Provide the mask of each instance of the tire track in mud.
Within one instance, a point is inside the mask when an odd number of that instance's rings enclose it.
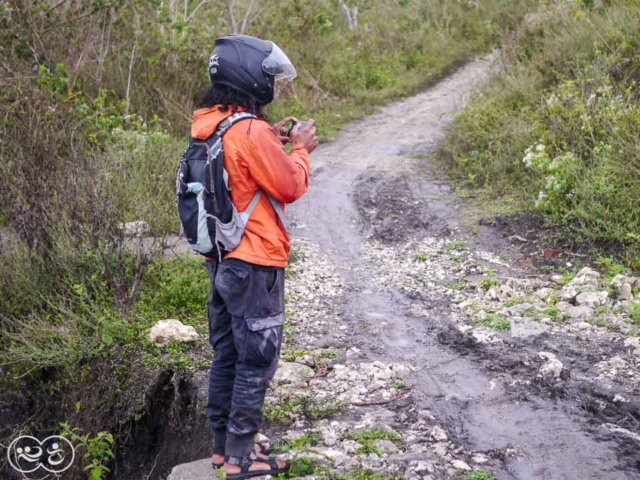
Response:
[[[500,479],[638,479],[638,454],[621,447],[617,440],[593,434],[594,421],[570,398],[551,398],[544,392],[536,395],[532,389],[513,387],[538,367],[526,367],[518,356],[506,351],[477,351],[477,343],[467,343],[449,319],[454,314],[449,298],[437,287],[453,276],[446,271],[427,272],[424,291],[413,293],[422,296],[418,312],[413,297],[392,281],[394,266],[384,262],[385,248],[400,249],[400,241],[445,238],[461,227],[456,209],[460,202],[445,183],[434,180],[425,156],[432,152],[444,133],[443,129],[453,112],[460,108],[468,92],[490,70],[488,61],[473,62],[429,90],[411,99],[383,108],[381,112],[356,123],[344,130],[336,142],[319,147],[313,156],[312,182],[308,194],[290,209],[296,220],[292,236],[318,244],[345,280],[345,304],[341,306],[342,318],[351,325],[346,343],[361,349],[367,361],[409,363],[418,368],[411,378],[417,402],[436,416],[465,448],[486,452],[502,461],[497,473]],[[472,240],[472,247],[509,256],[509,243],[486,227]],[[495,259],[497,271],[504,269],[496,254],[477,254],[483,259]],[[447,252],[446,247],[439,246],[430,253]],[[379,247],[379,239],[387,243],[387,247]],[[518,275],[512,267],[510,275]]]

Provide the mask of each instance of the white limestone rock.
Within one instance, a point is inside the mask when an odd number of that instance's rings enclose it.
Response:
[[[580,293],[576,298],[576,305],[579,306],[596,307],[606,305],[608,301],[609,297],[609,293],[606,291],[601,291],[597,292],[588,292]]]
[[[159,320],[151,329],[148,333],[146,338],[157,346],[162,347],[173,344],[196,342],[200,337],[193,326],[185,325],[180,321],[175,319]]]
[[[557,358],[555,354],[548,352],[539,352],[538,355],[541,358],[546,361],[539,369],[540,374],[545,378],[560,378],[562,372],[564,368],[564,365]]]

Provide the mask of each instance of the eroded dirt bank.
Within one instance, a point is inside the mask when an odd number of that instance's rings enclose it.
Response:
[[[452,113],[460,108],[467,92],[489,71],[487,61],[473,62],[425,93],[386,108],[344,130],[336,142],[320,147],[313,157],[312,187],[304,198],[292,207],[296,257],[289,272],[287,349],[266,408],[271,433],[288,439],[287,456],[315,458],[319,465],[311,478],[324,478],[331,472],[347,478],[378,478],[365,471],[423,479],[466,478],[476,470],[486,470],[500,479],[631,479],[640,477],[638,330],[629,317],[640,280],[627,277],[607,278],[587,268],[574,277],[535,272],[518,266],[519,243],[486,226],[472,234],[463,230],[457,210],[461,202],[446,183],[435,179],[429,157]],[[208,459],[176,468],[170,479],[211,478]],[[301,470],[300,477],[314,469]]]

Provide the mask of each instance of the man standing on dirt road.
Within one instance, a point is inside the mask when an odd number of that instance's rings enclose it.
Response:
[[[212,85],[203,95],[199,110],[194,112],[191,133],[193,138],[205,140],[215,132],[219,124],[236,112],[248,112],[258,117],[233,124],[223,136],[224,163],[232,202],[239,212],[246,211],[259,189],[263,191],[250,215],[240,245],[221,259],[208,259],[205,263],[209,272],[211,287],[208,303],[210,340],[215,352],[209,375],[208,417],[213,430],[213,467],[224,469],[227,479],[242,479],[262,475],[276,475],[286,470],[285,463],[268,455],[271,445],[254,443],[262,422],[262,412],[266,391],[276,371],[281,345],[284,320],[284,269],[287,265],[290,243],[282,218],[284,205],[296,201],[307,191],[309,180],[310,154],[318,144],[313,120],[303,130],[299,124],[289,131],[284,126],[293,120],[292,116],[270,127],[262,113],[263,108],[273,101],[275,82],[291,80],[297,75],[295,69],[285,54],[275,43],[244,35],[233,35],[217,39],[209,65],[209,73]],[[293,144],[289,156],[282,146],[289,141]]]

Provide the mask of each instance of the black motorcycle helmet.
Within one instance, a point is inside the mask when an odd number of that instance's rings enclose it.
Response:
[[[212,85],[224,85],[239,91],[254,98],[262,105],[266,105],[272,102],[274,98],[274,87],[276,80],[291,80],[296,77],[297,73],[291,62],[284,53],[275,43],[246,35],[231,35],[216,39],[214,50],[209,62],[209,74]]]

